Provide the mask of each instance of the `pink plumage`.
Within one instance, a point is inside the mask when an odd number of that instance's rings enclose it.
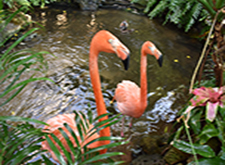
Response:
[[[138,111],[139,107],[140,92],[140,88],[134,83],[128,80],[123,80],[122,82],[118,84],[115,93],[115,100],[117,100],[117,104],[118,108],[122,114],[137,118],[141,116],[143,114],[141,113],[132,113]]]
[[[128,80],[123,80],[122,82],[118,84],[116,89],[114,98],[117,102],[118,108],[120,112],[124,115],[126,115],[132,117],[137,118],[141,117],[145,110],[147,106],[147,70],[146,72],[147,64],[147,54],[152,55],[157,59],[159,66],[162,66],[162,55],[161,53],[152,42],[148,41],[146,41],[142,46],[141,52],[140,73],[141,77],[140,78],[140,82],[141,88],[140,88],[134,83]],[[121,132],[122,137],[123,136],[123,132]]]

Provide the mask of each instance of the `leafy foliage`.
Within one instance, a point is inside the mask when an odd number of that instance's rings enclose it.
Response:
[[[211,123],[210,122],[205,120],[202,112],[205,111],[205,107],[198,107],[194,109],[190,116],[192,116],[187,124],[191,127],[187,130],[194,133],[191,136],[194,144],[190,144],[192,143],[186,141],[187,137],[188,136],[183,133],[185,125],[180,127],[179,131],[175,132],[175,137],[173,141],[173,146],[183,152],[194,155],[193,154],[193,150],[190,148],[194,147],[193,148],[197,155],[201,156],[202,158],[198,160],[199,165],[206,164],[220,164],[220,163],[225,161],[225,149],[224,151],[225,145],[225,121],[224,108],[219,107],[219,113],[217,116],[216,121],[215,121]],[[189,163],[190,164],[194,164],[194,160],[193,162]],[[215,145],[218,144],[220,145]]]
[[[104,149],[109,149],[121,145],[125,144],[129,141],[121,141],[125,139],[118,137],[100,137],[89,142],[89,143],[85,144],[85,137],[89,137],[103,129],[112,125],[120,120],[119,115],[118,115],[98,123],[98,120],[109,114],[105,114],[97,117],[98,118],[93,119],[92,111],[88,111],[90,112],[87,118],[83,113],[79,112],[80,113],[74,112],[75,116],[76,126],[78,130],[79,135],[77,136],[71,128],[66,122],[64,125],[73,137],[77,147],[74,148],[73,144],[68,136],[63,129],[59,129],[61,133],[66,140],[70,150],[66,150],[64,145],[61,142],[54,134],[50,134],[50,136],[45,136],[46,139],[53,152],[56,156],[60,164],[66,164],[67,161],[70,164],[77,164],[82,165],[89,164],[103,164],[101,163],[108,164],[120,164],[124,161],[116,161],[108,158],[115,156],[122,155],[124,154],[120,152],[108,152],[104,154],[99,154],[99,150],[100,151]],[[114,142],[107,145],[100,146],[96,148],[89,149],[87,146],[97,141],[103,141],[108,140]],[[92,129],[89,129],[89,123],[91,124],[96,123]],[[80,143],[78,139],[78,136],[82,138]],[[60,151],[58,146],[60,146]]]
[[[144,12],[148,14],[148,15],[151,19],[158,16],[159,17],[165,17],[165,19],[164,24],[168,22],[171,22],[175,24],[180,28],[183,27],[185,30],[185,32],[189,31],[193,25],[197,22],[202,22],[200,21],[204,20],[210,16],[212,20],[215,15],[217,10],[223,7],[223,5],[225,2],[224,0],[220,0],[216,1],[216,5],[212,0],[210,0],[207,2],[203,0],[190,0],[186,1],[172,0],[162,0],[158,1],[154,0],[148,0]],[[140,0],[132,0],[133,3],[139,3]]]
[[[53,82],[52,80],[44,77],[38,77],[40,78],[35,77],[35,73],[40,72],[44,72],[47,68],[47,64],[43,56],[45,54],[51,54],[49,53],[44,51],[40,52],[36,52],[29,50],[13,51],[24,39],[34,32],[40,29],[36,28],[33,28],[25,33],[9,46],[4,52],[4,53],[0,55],[0,72],[2,72],[1,76],[0,77],[0,85],[5,87],[4,88],[0,93],[0,99],[4,99],[4,101],[0,103],[0,107],[4,105],[14,98],[28,83],[39,80],[48,80]],[[12,20],[14,16],[20,12],[20,10],[18,10],[12,14],[8,14],[7,18],[4,24],[0,30],[0,32],[4,30],[8,23]],[[31,72],[32,70],[33,75],[31,75],[28,79],[22,80],[21,79],[22,75],[26,73],[27,73],[27,71]],[[0,43],[0,46],[2,46],[7,42],[9,41],[10,37],[10,36],[4,40]]]
[[[47,4],[57,1],[55,0],[3,0],[3,4],[6,4],[9,8],[13,8],[20,9],[18,8],[24,7],[25,10],[29,10],[29,7],[34,6],[40,6],[42,8]]]
[[[45,152],[41,150],[41,147],[40,142],[44,140],[41,137],[45,135],[44,134],[41,129],[39,129],[28,123],[29,122],[33,122],[39,124],[44,124],[46,123],[33,119],[11,116],[5,117],[7,116],[1,116],[0,119],[0,164],[9,165],[15,165],[22,164],[28,161],[39,154]],[[12,122],[17,122],[17,124],[16,124]]]
[[[65,138],[70,149],[68,152],[65,147],[61,142],[54,134],[50,133],[43,132],[42,128],[38,128],[29,123],[35,123],[39,125],[46,125],[46,123],[34,119],[11,116],[0,116],[0,164],[8,165],[27,164],[43,163],[48,164],[53,164],[49,157],[45,154],[45,150],[42,149],[41,142],[47,140],[50,145],[51,149],[58,159],[60,164],[75,164],[80,165],[89,164],[120,164],[124,161],[116,161],[109,158],[115,156],[124,154],[120,152],[108,152],[104,154],[99,154],[98,151],[105,149],[109,149],[127,143],[127,141],[123,141],[122,142],[123,138],[117,137],[102,137],[93,140],[86,144],[82,146],[80,142],[76,139],[78,138],[70,126],[65,123],[65,126],[68,130],[73,136],[74,140],[76,141],[77,147],[74,147],[72,141],[68,137],[64,130],[60,128],[59,129],[63,136]],[[76,123],[76,127],[78,128],[79,136],[85,137],[87,135],[91,136],[93,134],[104,128],[112,125],[121,120],[117,118],[120,116],[117,115],[102,122],[98,122],[98,119],[110,114],[105,114],[93,119],[93,113],[89,111],[88,117],[81,112],[74,112],[76,115],[75,119]],[[113,143],[95,148],[89,150],[87,146],[97,141],[101,141],[102,140],[111,140]],[[88,120],[91,124],[96,123],[94,128],[88,132],[87,131],[86,126],[88,126]],[[56,146],[56,144],[60,147],[60,151]],[[59,152],[63,151],[63,153]],[[53,139],[49,138],[52,137]]]

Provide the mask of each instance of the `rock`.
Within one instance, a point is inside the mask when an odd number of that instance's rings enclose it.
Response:
[[[161,154],[162,151],[168,146],[167,143],[167,142],[169,135],[165,133],[166,134],[160,135],[153,135],[147,136],[143,138],[141,146],[143,147],[143,151],[148,154],[152,155],[153,154]]]
[[[171,147],[168,152],[164,155],[163,159],[170,165],[172,165],[179,162],[186,160],[189,156],[189,155],[173,147]]]
[[[165,165],[166,163],[163,159],[159,154],[154,154],[152,155],[142,155],[138,157],[131,162],[131,165]]]
[[[93,10],[94,11],[98,9],[99,4],[100,0],[79,0],[76,2],[78,2],[81,9],[84,10]]]
[[[12,36],[23,28],[29,25],[32,21],[31,16],[27,14],[21,13],[20,13],[14,17],[7,25],[5,25],[5,21],[1,21],[0,28],[1,29],[3,28],[2,32],[1,30],[0,33],[0,42],[2,42],[6,39],[12,37]]]

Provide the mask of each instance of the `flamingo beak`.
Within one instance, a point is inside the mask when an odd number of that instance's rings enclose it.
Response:
[[[122,60],[122,61],[124,65],[125,70],[128,70],[129,65],[129,61],[130,57],[129,54],[125,60]]]
[[[160,67],[162,67],[163,57],[164,56],[160,55],[158,60],[157,60]]]

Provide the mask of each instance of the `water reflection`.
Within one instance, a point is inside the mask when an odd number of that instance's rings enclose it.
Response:
[[[49,65],[48,77],[54,80],[56,84],[48,82],[35,82],[28,85],[21,94],[1,109],[1,115],[11,115],[12,110],[18,116],[37,118],[44,121],[53,116],[60,113],[69,113],[75,110],[80,110],[84,111],[89,108],[95,110],[95,105],[92,87],[90,81],[88,63],[89,46],[92,36],[101,29],[107,29],[116,35],[131,51],[131,56],[130,67],[128,71],[124,71],[122,64],[113,54],[100,53],[99,58],[99,67],[104,97],[108,110],[117,114],[116,103],[112,105],[109,103],[113,96],[116,84],[126,79],[130,80],[139,84],[139,75],[140,49],[142,44],[147,40],[153,41],[163,54],[164,58],[163,67],[160,68],[155,60],[149,56],[148,61],[148,80],[149,104],[144,114],[140,118],[133,121],[134,124],[131,132],[136,135],[147,135],[152,132],[162,133],[160,130],[168,123],[174,120],[177,112],[180,109],[187,99],[185,95],[193,69],[198,58],[201,46],[198,42],[177,31],[164,26],[155,21],[142,16],[131,14],[124,11],[104,10],[100,10],[95,12],[79,11],[46,10],[36,14],[34,18],[45,26],[45,30],[39,32],[39,41],[31,45],[28,41],[24,47],[30,47],[37,51],[45,50],[56,56],[46,55]],[[120,22],[126,19],[130,28],[135,30],[131,33],[121,33],[119,26]],[[114,126],[112,130],[113,134],[119,135],[120,131],[120,127]],[[60,14],[66,18],[63,21],[56,17]],[[129,124],[128,117],[126,117],[126,126]],[[128,126],[124,133],[129,133]]]

